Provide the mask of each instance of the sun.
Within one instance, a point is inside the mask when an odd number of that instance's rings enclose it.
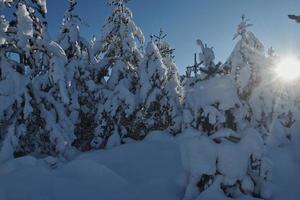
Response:
[[[279,78],[283,80],[284,81],[293,81],[299,78],[300,78],[300,59],[295,56],[287,56],[282,58],[281,58],[279,63],[277,65],[275,70]]]

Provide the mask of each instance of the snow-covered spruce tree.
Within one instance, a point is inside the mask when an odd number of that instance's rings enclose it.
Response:
[[[238,91],[239,97],[244,107],[247,111],[247,120],[250,126],[257,128],[257,130],[263,134],[267,133],[266,128],[268,130],[273,120],[273,111],[276,99],[275,90],[277,90],[274,83],[275,79],[274,73],[275,71],[275,63],[273,62],[265,56],[265,49],[263,45],[256,37],[253,33],[247,30],[247,28],[253,25],[248,23],[248,21],[243,14],[242,21],[238,27],[237,32],[234,36],[234,40],[238,37],[242,38],[239,40],[229,58],[225,64],[225,68],[230,72],[235,81]]]
[[[6,1],[6,9],[12,9],[16,17],[10,22],[6,32],[9,36],[1,47],[1,72],[2,76],[0,96],[3,97],[6,103],[2,109],[1,116],[5,123],[4,132],[8,132],[1,146],[1,156],[2,161],[18,156],[29,154],[66,155],[68,149],[69,149],[74,138],[73,131],[73,125],[66,115],[65,104],[69,104],[69,100],[64,75],[64,66],[66,62],[66,57],[64,52],[57,43],[51,41],[47,34],[46,23],[44,17],[46,13],[46,1],[23,1]],[[17,56],[10,56],[11,52]]]
[[[238,130],[243,123],[242,122],[243,117],[242,106],[237,93],[237,89],[230,75],[221,73],[220,64],[216,65],[214,62],[215,57],[212,48],[205,47],[199,39],[198,42],[202,51],[200,55],[200,63],[205,65],[200,69],[201,73],[197,78],[194,78],[193,84],[186,85],[184,108],[183,115],[184,113],[184,128],[194,128],[202,131],[208,135],[210,135],[223,128],[228,128],[234,130]]]
[[[291,135],[289,128],[293,128],[295,119],[296,111],[294,108],[295,103],[291,100],[293,93],[283,82],[279,80],[275,71],[278,60],[273,54],[268,59],[265,55],[265,49],[262,43],[255,37],[253,33],[247,30],[247,27],[253,26],[243,17],[234,38],[241,37],[240,41],[238,42],[229,58],[225,64],[225,68],[230,70],[238,88],[239,96],[244,106],[248,111],[247,118],[251,126],[255,128],[265,137],[271,135],[273,139],[273,143],[286,143]],[[274,52],[270,52],[269,53],[274,54]]]
[[[248,21],[243,14],[242,21],[239,25],[236,34],[234,35],[234,39],[239,37],[241,38],[236,45],[228,60],[225,62],[224,68],[229,70],[234,78],[237,86],[239,95],[242,100],[247,101],[251,95],[252,91],[255,86],[259,84],[261,77],[259,76],[261,68],[263,68],[265,60],[264,51],[264,47],[263,45],[252,32],[248,31],[247,28],[253,25],[248,23],[249,19]]]
[[[245,118],[247,111],[241,101],[234,79],[225,65],[218,67],[214,64],[214,55],[212,49],[204,46],[199,40],[198,42],[202,48],[200,59],[204,65],[200,75],[194,79],[193,84],[187,86],[185,103],[184,108],[184,124],[186,128],[192,127],[199,130],[203,133],[198,140],[192,139],[191,144],[187,143],[188,157],[192,156],[193,162],[186,166],[190,174],[189,179],[184,198],[186,200],[199,198],[200,199],[206,199],[213,195],[218,197],[218,199],[233,198],[237,198],[245,196],[249,196],[267,199],[270,198],[271,193],[268,187],[268,182],[270,179],[270,165],[268,160],[264,154],[264,142],[262,136],[254,129],[248,129],[249,123]]]
[[[124,142],[124,138],[129,137],[137,139],[138,135],[131,130],[136,130],[134,122],[137,105],[135,96],[138,85],[137,69],[142,58],[142,55],[137,45],[137,39],[140,43],[144,43],[144,37],[141,31],[136,25],[133,20],[133,14],[126,6],[127,1],[123,0],[110,0],[109,4],[114,6],[111,16],[107,18],[106,23],[103,28],[101,41],[95,43],[93,52],[97,58],[101,58],[99,72],[97,75],[97,79],[103,81],[103,76],[108,76],[106,88],[102,89],[102,101],[99,106],[98,113],[99,126],[97,127],[95,137],[92,144],[95,148],[118,145],[122,142]]]
[[[223,72],[221,69],[221,63],[215,64],[214,59],[215,61],[215,53],[214,55],[213,47],[208,47],[206,43],[205,46],[202,41],[200,39],[196,41],[198,42],[197,43],[200,47],[202,52],[199,55],[199,59],[200,63],[198,64],[203,65],[203,66],[199,68],[200,72],[200,79],[202,80],[206,80],[210,78],[212,78],[223,73]]]
[[[63,17],[61,28],[61,32],[57,40],[60,45],[65,51],[68,58],[73,57],[80,56],[77,54],[83,54],[85,59],[91,58],[90,57],[90,43],[84,38],[80,35],[80,26],[82,25],[86,25],[83,19],[78,15],[77,15],[75,11],[77,3],[76,0],[68,0],[69,2],[69,7],[65,13]],[[78,51],[78,47],[80,48]]]
[[[161,29],[158,36],[154,35],[153,38],[156,45],[162,57],[163,64],[165,65],[167,72],[167,78],[164,90],[166,94],[167,100],[167,110],[169,122],[169,131],[173,134],[179,133],[181,131],[182,117],[183,90],[181,83],[180,78],[176,64],[174,60],[174,53],[175,49],[172,49],[169,43],[165,39],[167,35]]]
[[[8,151],[14,151],[10,149],[12,141],[6,142],[5,139],[11,135],[8,124],[12,123],[16,109],[14,103],[18,96],[23,93],[20,89],[22,85],[26,82],[24,77],[22,73],[23,71],[19,69],[18,63],[13,60],[10,60],[8,56],[12,49],[8,44],[9,38],[8,30],[9,26],[9,22],[4,15],[1,15],[0,28],[0,46],[1,44],[0,53],[0,99],[1,103],[0,110],[0,142],[1,146],[0,162],[4,161],[4,160],[9,158],[11,155],[6,156],[11,152]],[[1,12],[5,7],[4,2],[0,1],[1,7],[0,5]],[[11,107],[14,107],[14,108],[7,110]],[[16,88],[20,88],[16,90]]]
[[[264,77],[258,86],[255,87],[249,101],[252,114],[251,119],[251,126],[257,128],[267,141],[267,143],[274,145],[282,145],[287,143],[291,140],[296,137],[299,126],[297,122],[299,115],[299,109],[297,108],[297,104],[299,93],[295,88],[297,84],[297,81],[288,83],[281,80],[276,71],[276,68],[281,59],[275,56],[268,56],[268,64],[261,71],[261,76]]]
[[[68,91],[71,101],[68,110],[70,117],[75,127],[76,140],[74,141],[74,145],[82,151],[91,149],[90,144],[94,136],[94,131],[96,127],[96,121],[95,117],[97,108],[97,101],[96,96],[97,88],[93,78],[93,72],[90,66],[92,59],[90,43],[83,38],[80,34],[80,26],[84,23],[81,17],[76,14],[75,10],[77,2],[74,0],[69,0],[69,7],[64,16],[62,21],[61,32],[57,40],[59,44],[64,50],[68,59],[65,67],[66,73],[66,79],[68,83]]]
[[[143,136],[149,132],[155,130],[166,130],[170,125],[170,117],[168,111],[169,107],[168,103],[167,94],[165,90],[167,79],[167,69],[163,62],[163,59],[155,43],[152,41],[147,44],[145,55],[143,60],[138,70],[139,74],[139,83],[140,81],[139,95],[141,103],[140,110],[138,117],[142,119],[139,123],[143,123],[144,127],[144,133],[140,136]]]

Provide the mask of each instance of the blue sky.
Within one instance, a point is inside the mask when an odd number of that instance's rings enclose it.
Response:
[[[193,63],[193,54],[200,51],[196,44],[195,40],[199,38],[209,45],[214,47],[216,55],[218,61],[224,62],[232,50],[236,42],[232,40],[233,35],[243,13],[249,18],[254,25],[251,29],[265,45],[266,47],[273,46],[278,54],[300,54],[300,25],[288,20],[287,13],[300,14],[300,0],[132,0],[128,5],[133,12],[135,21],[142,30],[147,40],[150,34],[157,33],[161,27],[163,28],[168,35],[168,40],[172,46],[176,49],[175,59],[181,73],[183,73],[186,66]],[[90,38],[94,33],[98,39],[101,34],[101,27],[104,23],[106,17],[111,13],[111,7],[106,6],[106,0],[78,0],[77,12],[86,20],[90,27],[81,27],[82,33],[85,37]],[[52,35],[57,35],[63,14],[66,9],[68,4],[68,0],[48,0],[48,11],[49,29]]]

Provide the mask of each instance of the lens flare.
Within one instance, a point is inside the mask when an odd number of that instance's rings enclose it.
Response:
[[[297,57],[293,56],[288,56],[280,59],[280,61],[278,64],[276,68],[276,72],[279,78],[280,78],[285,81],[292,81],[300,78],[300,61]]]

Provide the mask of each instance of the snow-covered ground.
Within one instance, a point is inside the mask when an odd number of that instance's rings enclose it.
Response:
[[[184,164],[186,159],[183,152],[183,143],[186,143],[186,139],[181,136],[175,139],[165,135],[158,135],[150,135],[145,141],[139,142],[135,142],[111,149],[80,154],[70,162],[66,162],[58,161],[53,158],[41,159],[38,160],[29,156],[12,160],[0,166],[0,200],[92,200],[96,199],[111,200],[177,200],[183,199],[189,175]],[[267,148],[268,155],[273,164],[273,178],[272,183],[273,195],[272,199],[277,200],[296,200],[300,199],[300,151],[299,144],[290,144],[289,146],[278,148]],[[209,189],[203,195],[211,194],[204,198],[198,197],[198,199],[222,199],[219,194],[213,193],[209,193]],[[189,136],[191,140],[194,136]]]
[[[292,145],[281,148],[269,148],[268,153],[273,163],[272,167],[273,175],[273,193],[274,199],[279,200],[300,200],[300,144],[299,142]]]

